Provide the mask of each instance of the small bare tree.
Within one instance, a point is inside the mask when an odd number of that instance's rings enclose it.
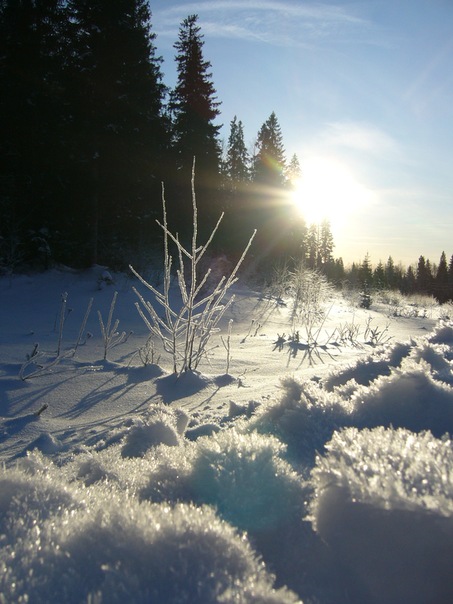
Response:
[[[148,282],[131,266],[132,272],[154,295],[157,302],[164,311],[163,316],[159,314],[151,302],[145,300],[139,291],[133,288],[139,300],[135,306],[150,332],[160,340],[164,351],[172,357],[173,371],[179,375],[183,372],[196,370],[201,360],[207,352],[207,347],[212,335],[219,330],[218,324],[233,301],[234,295],[226,300],[227,293],[237,280],[237,273],[250,247],[256,232],[252,234],[238,262],[229,276],[223,276],[204,294],[204,290],[211,272],[210,268],[200,279],[197,274],[200,262],[212,241],[223,218],[223,212],[204,246],[198,244],[198,217],[195,190],[195,163],[194,161],[191,183],[192,187],[193,229],[190,248],[186,249],[177,236],[168,230],[164,187],[162,191],[163,223],[157,222],[164,232],[164,264],[163,287],[162,292]],[[176,273],[178,298],[171,301],[172,268],[173,260],[168,247],[170,239],[175,245],[178,257],[178,266]]]

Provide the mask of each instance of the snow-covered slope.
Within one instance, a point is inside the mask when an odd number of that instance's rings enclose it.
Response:
[[[149,334],[135,308],[131,278],[115,274],[112,285],[102,280],[102,268],[82,272],[55,270],[45,274],[0,279],[0,458],[4,465],[0,475],[0,592],[5,602],[238,602],[387,603],[399,602],[449,604],[453,599],[453,443],[453,326],[439,309],[397,313],[385,304],[359,310],[340,296],[328,301],[328,313],[314,347],[305,345],[302,326],[299,341],[290,340],[290,301],[270,298],[242,285],[223,325],[233,318],[228,375],[225,342],[217,337],[200,371],[175,377],[162,349],[145,366],[142,353]],[[119,292],[114,313],[127,340],[104,354],[97,310],[106,321],[115,290]],[[67,293],[63,334],[60,342],[61,297]],[[90,298],[94,303],[83,334],[79,333]],[[42,354],[25,363],[35,349]]]

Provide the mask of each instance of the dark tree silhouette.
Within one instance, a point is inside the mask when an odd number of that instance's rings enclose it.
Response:
[[[381,260],[380,260],[378,264],[375,268],[373,272],[373,283],[375,288],[378,289],[384,289],[386,285],[385,271],[384,266]]]
[[[417,291],[421,293],[431,293],[432,277],[429,260],[427,262],[422,254],[418,261],[416,273],[416,281]]]
[[[40,258],[46,266],[50,252],[49,241],[52,236],[56,236],[57,220],[62,211],[56,200],[62,197],[61,159],[64,148],[62,137],[62,127],[64,122],[61,75],[64,59],[62,40],[65,18],[61,2],[57,0],[40,1],[36,0],[3,0],[0,4],[0,245],[0,256],[5,264],[12,266],[18,262]]]
[[[220,204],[216,203],[220,186],[220,145],[218,139],[220,126],[213,124],[220,112],[210,69],[212,64],[204,59],[203,52],[204,41],[197,15],[191,15],[181,22],[178,39],[175,44],[178,79],[170,99],[170,109],[173,122],[173,150],[175,166],[177,170],[174,175],[178,189],[178,211],[182,231],[190,227],[189,217],[191,212],[190,195],[191,172],[194,158],[196,162],[195,174],[198,205],[201,217],[209,222],[219,216]]]
[[[446,302],[450,297],[448,268],[447,264],[446,255],[444,251],[443,251],[440,258],[435,278],[434,287],[434,294],[437,300],[441,303]]]
[[[250,159],[244,139],[244,131],[242,122],[235,115],[230,124],[230,130],[224,157],[222,163],[222,206],[225,212],[224,230],[225,234],[223,246],[227,251],[238,251],[242,247],[243,243],[253,230],[254,218],[250,214],[248,200],[250,192]]]
[[[146,219],[159,211],[159,183],[163,175],[163,166],[160,158],[165,156],[165,124],[163,118],[163,101],[165,92],[160,69],[161,60],[156,56],[148,6],[145,0],[70,0],[71,27],[69,33],[72,49],[72,60],[66,71],[68,98],[71,105],[71,138],[74,161],[73,218],[71,226],[76,242],[79,231],[85,232],[85,239],[89,244],[87,260],[93,262],[117,257],[119,263],[131,244],[143,234]]]
[[[258,134],[256,148],[253,160],[253,180],[258,187],[267,187],[279,189],[286,184],[285,171],[286,163],[282,132],[275,112],[272,112],[266,122],[262,125]]]
[[[235,115],[233,119],[230,123],[230,130],[223,171],[226,182],[226,186],[231,194],[242,193],[244,184],[250,182],[250,175],[249,164],[250,158],[244,140],[244,131],[242,121],[238,120]]]
[[[258,229],[255,246],[260,257],[261,262],[268,265],[274,262],[299,260],[303,254],[303,241],[305,233],[305,225],[302,216],[291,199],[291,188],[286,176],[287,169],[281,128],[274,111],[262,125],[258,133],[252,163],[252,178],[253,186],[249,200],[249,212],[253,215],[255,222],[254,226]]]

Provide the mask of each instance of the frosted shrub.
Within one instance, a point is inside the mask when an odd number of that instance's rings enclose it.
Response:
[[[288,290],[292,297],[291,304],[291,336],[293,341],[297,343],[302,337],[309,346],[317,346],[322,325],[328,314],[325,307],[327,301],[332,292],[332,288],[326,277],[319,272],[306,268],[302,262],[292,270],[288,272]]]
[[[291,311],[293,331],[300,325],[311,325],[316,323],[323,319],[325,315],[324,305],[332,292],[332,287],[328,282],[326,277],[317,271],[308,269],[301,263],[288,273],[288,286],[293,298]]]
[[[377,289],[374,293],[374,297],[376,302],[384,304],[389,306],[398,308],[402,305],[404,300],[404,296],[397,290]]]
[[[85,333],[86,326],[91,310],[93,302],[93,298],[90,299],[83,319],[80,327],[77,339],[73,348],[64,351],[62,350],[63,334],[63,329],[68,315],[72,310],[67,308],[68,293],[64,292],[61,296],[61,303],[59,315],[56,319],[55,328],[58,322],[58,333],[57,350],[55,355],[50,355],[39,350],[39,343],[35,343],[31,353],[27,355],[27,361],[21,366],[19,374],[20,379],[24,380],[41,375],[47,372],[64,360],[74,357],[80,345],[88,340],[91,336],[90,332]]]
[[[441,320],[448,321],[453,320],[453,301],[449,300],[441,305],[439,309],[439,317]]]
[[[198,275],[200,263],[213,239],[223,218],[222,214],[204,246],[198,244],[198,215],[196,201],[193,168],[192,177],[193,231],[190,249],[186,249],[176,235],[172,234],[167,227],[165,196],[163,194],[163,224],[158,223],[164,232],[164,264],[163,291],[158,290],[131,267],[132,271],[145,287],[153,293],[156,301],[163,311],[162,317],[151,302],[145,300],[135,287],[134,290],[139,300],[135,306],[151,334],[160,341],[165,352],[171,355],[174,373],[196,370],[200,362],[207,352],[209,342],[213,334],[218,331],[218,324],[233,301],[234,295],[226,300],[228,292],[237,279],[236,275],[254,238],[253,234],[239,260],[228,277],[222,276],[218,281],[211,283],[210,278],[211,272],[209,268],[201,279]],[[173,260],[169,250],[169,240],[175,244],[178,256],[178,267],[176,271],[178,290],[178,301],[171,301],[171,293]]]
[[[408,431],[379,428],[360,431],[352,428],[337,433],[326,446],[327,454],[318,458],[312,477],[315,493],[312,509],[312,521],[318,533],[331,549],[346,580],[346,587],[352,603],[421,604],[428,602],[445,603],[453,601],[453,584],[451,580],[451,570],[453,562],[453,447],[450,440],[437,440],[429,432],[417,435]]]
[[[101,312],[98,310],[98,317],[100,325],[103,342],[104,352],[103,359],[107,361],[107,354],[110,349],[127,341],[129,335],[124,331],[120,333],[117,330],[119,325],[119,321],[117,318],[112,325],[114,311],[118,294],[115,290],[112,300],[106,324],[104,321]]]

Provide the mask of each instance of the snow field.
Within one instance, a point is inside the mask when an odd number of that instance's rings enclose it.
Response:
[[[13,351],[0,366],[0,391],[6,403],[0,433],[1,453],[4,465],[0,472],[0,602],[62,602],[67,604],[113,602],[194,602],[342,604],[452,603],[453,553],[453,323],[445,320],[407,340],[398,336],[384,346],[355,351],[345,364],[328,360],[305,371],[282,371],[271,396],[262,396],[258,383],[269,384],[268,349],[275,340],[272,335],[246,339],[243,354],[261,364],[260,373],[240,381],[224,375],[186,374],[177,381],[156,366],[126,368],[120,361],[95,364],[79,373],[64,368],[24,383],[18,380]],[[37,418],[31,411],[45,401],[50,408]],[[427,320],[417,317],[408,327],[431,325]],[[345,310],[338,304],[338,317]]]

